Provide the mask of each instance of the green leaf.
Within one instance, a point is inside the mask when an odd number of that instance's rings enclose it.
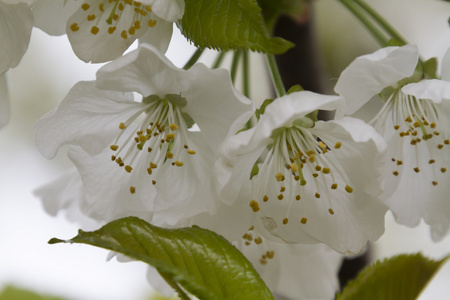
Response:
[[[7,286],[1,291],[0,296],[0,300],[63,300],[63,298],[56,297],[38,294],[32,291],[27,290],[13,286]]]
[[[423,69],[424,77],[427,79],[433,79],[437,78],[437,58],[435,57],[429,59],[423,63]]]
[[[266,107],[271,104],[274,100],[275,99],[266,99],[262,104],[259,109],[256,109],[255,114],[258,120],[261,118],[259,117],[265,113],[265,111]]]
[[[186,290],[200,299],[273,299],[272,295],[254,268],[238,249],[221,236],[211,231],[194,226],[189,228],[167,229],[154,226],[136,217],[128,217],[111,222],[94,232],[84,232],[80,230],[78,235],[70,240],[50,239],[49,244],[64,242],[69,243],[84,243],[121,253],[131,258],[142,261],[154,267],[166,278],[173,283],[178,283]]]
[[[340,295],[336,299],[341,300],[363,299],[366,300],[409,300],[416,299],[427,284],[445,261],[447,258],[437,261],[426,258],[420,254],[400,255],[392,258],[379,261],[363,270],[354,281],[350,282]]]
[[[276,38],[270,37],[261,14],[261,10],[256,0],[185,0],[185,11],[183,17],[177,24],[184,36],[198,47],[203,48],[210,48],[223,51],[226,51],[231,49],[238,50],[244,49],[267,53],[281,54],[293,46],[293,44],[281,38]]]

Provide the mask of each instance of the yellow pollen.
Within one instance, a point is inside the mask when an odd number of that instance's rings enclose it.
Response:
[[[123,3],[119,3],[118,8],[118,9],[122,11],[124,8],[124,7]]]
[[[116,13],[113,17],[113,20],[116,21],[117,21],[117,20],[119,17]]]
[[[269,201],[268,200],[268,196],[266,195],[264,195],[263,200],[265,202]]]
[[[436,127],[436,123],[432,122],[430,125],[430,127],[434,129]]]
[[[315,193],[315,197],[318,198],[320,198],[320,194],[319,193]]]
[[[134,35],[135,33],[136,28],[134,27],[130,27],[128,31],[128,32],[130,35]]]
[[[314,153],[310,155],[309,158],[308,158],[311,163],[313,163],[315,160],[315,154]]]
[[[70,29],[75,32],[79,30],[80,29],[77,23],[74,23],[70,25]]]
[[[393,174],[393,175],[398,176],[399,174],[399,172],[398,171],[394,171]]]
[[[322,166],[316,165],[315,170],[317,171],[321,171],[322,168],[320,167]]]
[[[90,14],[92,15],[88,15],[87,18],[88,21],[92,21],[95,20],[95,16],[96,18],[95,14]]]
[[[328,209],[328,210],[331,215],[334,215],[334,210],[331,208]]]
[[[442,168],[440,169],[442,173],[444,173],[448,170],[446,168]]]
[[[178,167],[182,167],[184,164],[183,162],[179,161],[175,161],[175,165]]]
[[[404,120],[407,122],[412,122],[412,120],[410,116],[409,116]]]
[[[296,199],[297,201],[301,199],[301,196],[300,195],[296,195]]]
[[[116,157],[117,156],[112,155],[111,158],[112,161],[115,161]]]
[[[121,37],[124,39],[128,39],[126,38],[128,37],[126,32],[124,29],[121,33]]]
[[[337,189],[338,185],[335,183],[334,182],[331,186],[331,189]]]
[[[148,26],[150,27],[154,27],[156,25],[157,21],[155,20],[150,19],[148,22]]]
[[[155,185],[156,183],[156,181],[154,180],[152,180],[152,184]]]
[[[116,29],[116,27],[114,26],[110,27],[108,29],[108,34],[110,34],[114,33],[114,32]]]
[[[415,121],[413,124],[414,128],[418,128],[420,125],[418,121]]]
[[[147,137],[142,134],[141,133],[138,137],[139,141],[142,143],[146,142],[147,141]]]
[[[192,150],[187,150],[187,153],[192,155],[196,154],[196,151]]]
[[[334,147],[335,149],[339,149],[342,145],[341,142],[337,142]]]
[[[259,244],[258,245],[262,243],[262,238],[260,237],[258,237],[254,239],[255,244]]]
[[[402,165],[404,163],[400,160],[398,160],[397,163],[397,165]]]
[[[132,173],[131,172],[133,169],[131,166],[127,165],[126,164],[125,169],[128,173]]]
[[[122,130],[126,128],[126,126],[123,122],[119,124],[119,129],[123,129]]]
[[[99,10],[102,12],[104,12],[104,5],[105,4],[101,3],[99,5]]]
[[[300,223],[305,224],[307,223],[307,218],[306,217],[302,217],[302,220],[301,218]]]
[[[147,171],[150,176],[152,173],[152,169],[150,167],[146,169],[148,170]]]
[[[83,3],[81,6],[81,8],[85,11],[89,9],[90,7],[90,5],[86,3]]]
[[[252,200],[249,205],[250,205],[251,209],[252,207],[253,212],[256,212],[260,210],[260,208],[258,202],[257,202],[254,200]]]
[[[110,145],[110,149],[114,151],[118,150],[118,145]]]
[[[283,174],[279,173],[278,172],[275,176],[277,180],[277,181],[281,182],[279,181],[283,181],[285,180],[285,176]]]
[[[134,186],[130,186],[130,192],[131,194],[135,194],[135,187]]]
[[[442,149],[444,146],[441,144],[440,143],[437,147],[438,149]]]
[[[395,125],[394,128],[396,130],[397,130],[401,127],[399,125]]]
[[[173,157],[173,152],[172,154],[169,150],[166,155],[168,159],[172,159]]]
[[[324,174],[329,174],[330,172],[330,168],[323,168],[322,171]]]
[[[134,22],[134,27],[138,30],[141,28],[140,21],[139,20]]]
[[[317,144],[319,144],[319,146],[322,150],[322,151],[326,149],[327,148],[326,144],[321,141]]]
[[[276,197],[280,200],[282,200],[284,198],[283,194],[280,194]]]
[[[415,167],[414,170],[417,174],[418,173],[420,172],[420,169],[417,167]]]
[[[352,193],[353,192],[353,188],[348,185],[346,185],[345,189],[348,193]]]
[[[317,178],[319,175],[316,173],[314,173],[312,174],[314,178]]]
[[[438,184],[438,182],[436,181],[432,181],[433,186],[437,186]]]
[[[295,181],[299,181],[300,180],[300,176],[296,175],[297,176],[294,176]]]
[[[149,146],[147,150],[149,151],[147,152],[149,152],[153,151],[152,150],[151,146],[150,148]]]
[[[282,222],[283,222],[283,223],[285,226],[288,222],[288,218],[284,218]]]
[[[292,173],[293,171],[294,173],[298,171],[298,165],[294,163],[291,165],[287,165],[292,169]]]
[[[149,163],[151,164],[149,164],[152,169],[153,169],[157,168],[157,164],[156,164],[152,162]]]
[[[287,189],[285,187],[281,187],[280,190],[280,192],[283,192]]]
[[[450,140],[449,139],[445,139],[447,140],[444,140],[444,144],[448,145],[449,143],[450,145]]]
[[[177,130],[178,128],[179,127],[175,124],[173,123],[169,125],[170,128],[173,132],[173,130]]]
[[[262,265],[266,265],[267,263],[268,262],[264,259],[260,259],[259,261]]]
[[[175,138],[175,134],[171,133],[172,134],[168,134],[166,135],[167,139],[171,140]]]
[[[266,252],[266,256],[268,259],[272,259],[274,256],[274,251],[268,251]]]
[[[430,159],[429,162],[429,164],[431,164],[435,163],[435,160],[434,159]]]
[[[145,5],[144,7],[148,12],[152,12],[151,6],[149,5]]]

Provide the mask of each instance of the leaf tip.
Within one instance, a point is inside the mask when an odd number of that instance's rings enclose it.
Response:
[[[67,242],[67,241],[56,238],[52,238],[48,241],[48,244],[65,243]]]

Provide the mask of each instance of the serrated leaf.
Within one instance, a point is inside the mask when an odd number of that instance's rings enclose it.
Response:
[[[56,297],[52,296],[38,294],[32,291],[9,285],[9,286],[4,287],[0,294],[0,300],[63,300],[63,298]]]
[[[134,259],[142,261],[156,268],[160,273],[181,285],[186,290],[200,299],[215,299],[219,300],[226,299],[273,299],[272,295],[252,265],[237,249],[221,236],[211,231],[194,226],[189,228],[167,229],[154,226],[136,217],[128,217],[108,223],[98,230],[91,232],[80,231],[77,236],[69,240],[51,239],[48,243],[81,243],[95,246],[121,253]]]
[[[293,44],[281,38],[274,37],[270,37],[266,28],[261,14],[261,10],[256,0],[185,0],[185,11],[183,17],[177,24],[184,36],[198,47],[203,48],[210,48],[222,51],[244,49],[267,53],[281,54],[293,46]]]
[[[426,258],[420,254],[400,255],[392,258],[379,261],[363,270],[354,281],[350,282],[341,294],[336,295],[338,300],[351,300],[355,299],[374,300],[409,300],[416,299],[427,284],[445,261],[447,258],[437,261]]]

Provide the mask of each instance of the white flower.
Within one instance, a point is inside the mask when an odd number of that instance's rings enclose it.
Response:
[[[268,240],[259,234],[254,228],[251,228],[236,244],[237,248],[250,260],[255,268],[269,288],[274,294],[283,296],[283,299],[301,300],[302,299],[333,299],[335,294],[339,287],[338,278],[338,274],[343,256],[332,250],[323,244],[309,245],[280,243]]]
[[[146,0],[142,1],[126,0],[86,0],[81,2],[72,0],[63,1],[45,0],[35,0],[33,4],[33,10],[36,20],[36,26],[50,34],[57,35],[67,33],[74,52],[80,59],[86,62],[105,62],[117,58],[137,39],[154,45],[162,52],[166,51],[172,35],[173,23],[182,17],[184,12],[184,0],[165,1],[161,0]]]
[[[364,248],[368,240],[374,241],[379,238],[384,231],[384,216],[387,209],[376,198],[381,191],[379,179],[380,175],[376,164],[385,146],[380,136],[368,125],[356,119],[346,118],[326,122],[320,121],[315,122],[304,116],[319,109],[326,110],[335,110],[340,104],[340,98],[333,96],[326,96],[304,91],[281,97],[268,106],[255,127],[231,137],[224,146],[223,156],[216,164],[218,180],[222,183],[218,190],[229,199],[235,199],[236,194],[249,177],[253,166],[261,157],[263,162],[259,166],[259,173],[252,178],[253,190],[249,208],[256,212],[263,225],[256,229],[269,238],[278,238],[284,241],[298,243],[324,243],[341,253],[358,253]],[[266,156],[260,157],[267,148]]]
[[[10,0],[8,1],[0,1],[0,86],[0,129],[7,124],[9,120],[9,99],[5,74],[9,69],[17,66],[21,60],[27,49],[30,40],[31,32],[33,25],[33,16],[28,5],[19,1]]]
[[[386,172],[386,186],[382,198],[395,215],[397,222],[411,227],[419,224],[422,217],[431,227],[433,240],[440,240],[450,227],[450,205],[448,199],[450,192],[450,174],[447,170],[450,162],[449,140],[450,128],[450,72],[449,68],[450,52],[445,55],[442,71],[443,80],[433,79],[423,79],[421,72],[415,72],[419,55],[417,46],[411,45],[401,47],[389,47],[358,58],[342,73],[335,90],[347,100],[348,105],[345,114],[351,114],[380,92],[384,95],[385,102],[381,110],[371,122],[379,133],[383,135],[388,144]]]
[[[99,214],[104,213],[106,219],[122,216],[132,209],[147,219],[152,217],[155,224],[175,224],[184,218],[188,218],[200,213],[213,211],[216,205],[211,185],[214,154],[229,132],[236,132],[252,114],[252,103],[233,88],[228,72],[222,69],[211,70],[199,63],[187,71],[177,68],[154,48],[148,45],[141,45],[138,49],[101,68],[97,74],[97,82],[79,82],[69,93],[57,109],[44,116],[36,125],[35,141],[42,154],[49,158],[53,157],[59,147],[65,144],[78,145],[82,148],[71,148],[70,156],[82,175],[89,201]],[[134,101],[132,91],[142,95],[142,101]],[[232,123],[240,117],[242,121],[237,129],[232,127]],[[191,122],[195,122],[200,131],[189,130]]]

